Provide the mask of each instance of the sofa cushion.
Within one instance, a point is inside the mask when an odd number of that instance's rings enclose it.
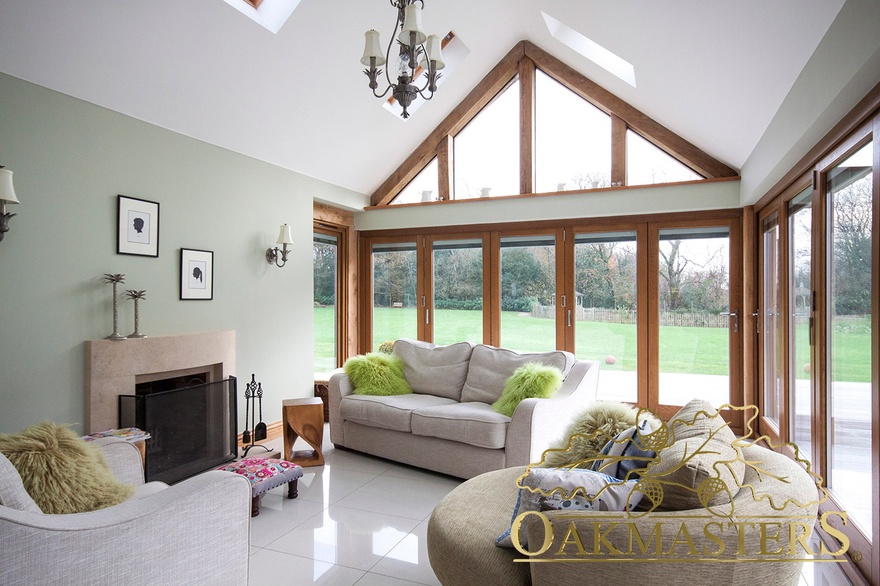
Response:
[[[351,421],[368,426],[406,432],[411,432],[411,416],[414,409],[440,406],[458,403],[450,399],[431,395],[415,394],[392,396],[349,395],[343,398],[340,403],[340,414],[343,420]]]
[[[473,348],[471,342],[462,342],[445,346],[439,346],[423,341],[400,339],[395,342],[393,352],[403,360],[405,378],[415,393],[430,394],[459,401],[468,370],[468,366]]]
[[[642,480],[658,482],[662,489],[662,510],[684,510],[702,507],[715,507],[727,505],[738,492],[744,478],[745,468],[741,453],[734,445],[736,437],[718,411],[708,401],[694,398],[666,423],[668,438],[666,446],[659,450],[656,458],[642,475]]]
[[[431,407],[420,408],[412,413],[412,434],[433,437],[464,443],[484,448],[497,449],[504,448],[510,418],[494,411],[490,405],[480,402],[467,402]]]
[[[483,345],[476,345],[473,350],[461,396],[461,402],[481,402],[491,404],[500,398],[506,382],[518,368],[531,361],[558,368],[565,378],[577,358],[572,354],[564,351],[554,351],[539,353],[519,353],[509,350]]]
[[[344,371],[349,377],[354,388],[354,393],[361,395],[389,396],[394,395],[411,394],[412,390],[405,379],[402,360],[397,356],[380,353],[367,353],[369,354],[355,356],[348,359],[343,366]]]
[[[512,417],[519,403],[528,398],[549,398],[554,395],[563,382],[562,375],[559,369],[534,362],[530,362],[518,368],[506,382],[501,397],[492,404],[493,409],[502,414]]]

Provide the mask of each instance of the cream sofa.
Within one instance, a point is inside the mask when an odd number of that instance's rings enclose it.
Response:
[[[244,585],[248,579],[251,490],[246,478],[228,472],[209,471],[170,487],[160,482],[144,483],[141,456],[134,446],[116,438],[97,440],[117,481],[135,485],[135,496],[121,504],[92,512],[62,515],[43,514],[25,490],[16,468],[0,453],[0,584],[6,586],[48,584],[195,584]]]
[[[462,478],[470,478],[483,472],[535,462],[566,427],[596,397],[599,366],[598,362],[578,360],[569,352],[518,353],[510,350],[464,342],[445,346],[404,339],[395,343],[393,352],[402,358],[406,380],[414,390],[413,394],[385,397],[357,395],[347,375],[339,372],[331,377],[329,386],[330,438],[337,447],[355,450]],[[511,418],[495,412],[490,405],[501,396],[505,382],[517,368],[529,362],[537,362],[559,368],[565,381],[552,399],[524,399]]]
[[[570,586],[616,584],[628,577],[653,585],[712,584],[798,586],[803,561],[808,552],[810,535],[823,494],[816,489],[821,480],[792,458],[745,441],[735,461],[742,464],[742,476],[721,474],[730,454],[707,441],[709,436],[722,437],[717,424],[695,418],[697,410],[714,411],[708,403],[695,401],[682,408],[675,418],[695,421],[691,435],[680,425],[683,438],[666,444],[641,478],[664,488],[653,497],[663,500],[656,510],[628,513],[603,510],[548,510],[539,515],[527,508],[520,534],[531,556],[514,549],[496,546],[496,539],[510,526],[526,466],[485,473],[457,486],[435,507],[428,524],[427,541],[429,560],[436,575],[444,586],[495,585]],[[707,481],[724,483],[727,496],[711,509],[701,504],[701,485]],[[738,442],[731,433],[722,441]],[[531,564],[513,561],[532,559]]]

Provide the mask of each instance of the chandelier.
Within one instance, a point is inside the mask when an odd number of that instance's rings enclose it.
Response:
[[[441,38],[437,35],[426,36],[422,28],[421,12],[424,7],[424,0],[388,0],[397,10],[396,22],[392,38],[384,55],[381,53],[379,33],[373,28],[365,33],[365,48],[361,63],[369,68],[363,71],[369,78],[369,86],[377,98],[383,98],[391,91],[393,98],[403,107],[401,116],[405,119],[409,117],[408,108],[417,95],[428,101],[432,98],[437,88],[437,81],[441,75],[438,71],[446,67],[441,57]],[[396,65],[397,83],[393,82],[386,66],[385,75],[388,85],[380,95],[377,91],[378,85],[377,78],[384,71],[378,67],[386,64],[391,56],[391,50],[396,41],[399,47]],[[424,86],[420,88],[413,83],[417,75],[423,71],[426,79]]]

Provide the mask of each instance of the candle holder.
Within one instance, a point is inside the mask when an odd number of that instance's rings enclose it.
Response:
[[[104,274],[104,283],[111,283],[113,286],[113,333],[105,338],[105,339],[118,341],[127,339],[126,336],[121,335],[118,330],[118,298],[117,287],[119,283],[124,283],[125,274]]]
[[[128,335],[129,338],[143,338],[147,336],[139,331],[139,300],[145,299],[146,290],[126,290],[125,295],[130,299],[134,301],[134,332]]]

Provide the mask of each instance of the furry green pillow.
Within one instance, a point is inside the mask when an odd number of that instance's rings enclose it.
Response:
[[[558,368],[534,362],[530,362],[516,369],[506,382],[501,397],[492,406],[494,410],[506,416],[511,417],[521,401],[527,398],[548,398],[553,396],[562,384],[563,380],[562,373]]]
[[[383,396],[409,394],[413,392],[410,386],[405,379],[402,359],[397,355],[381,353],[370,353],[349,358],[343,366],[344,371],[349,377],[353,385],[355,394]]]
[[[630,405],[611,401],[596,401],[591,404],[577,417],[569,425],[561,437],[544,456],[544,467],[556,467],[569,466],[581,462],[577,467],[590,468],[593,462],[589,460],[599,455],[607,442],[614,438],[621,432],[636,425],[638,410]],[[572,445],[566,450],[570,440]]]
[[[0,450],[17,469],[25,488],[44,514],[66,514],[92,511],[119,504],[129,498],[134,492],[133,486],[117,482],[105,461],[100,447],[89,444],[69,428],[46,421],[30,427],[16,434],[0,435]]]

